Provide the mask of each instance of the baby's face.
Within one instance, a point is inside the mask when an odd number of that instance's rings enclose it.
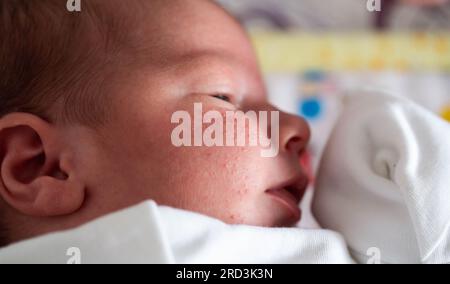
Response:
[[[262,157],[260,146],[208,147],[175,147],[171,139],[172,132],[177,125],[171,122],[173,113],[181,110],[188,111],[194,119],[194,103],[202,103],[203,111],[217,110],[224,116],[226,111],[277,110],[267,102],[265,89],[253,49],[246,35],[238,24],[216,6],[206,1],[190,1],[188,6],[185,1],[173,1],[175,6],[160,7],[158,13],[148,12],[148,22],[142,23],[141,30],[134,31],[143,51],[139,54],[135,70],[124,76],[121,86],[113,97],[114,115],[101,130],[92,154],[98,157],[92,162],[92,155],[86,155],[86,175],[91,177],[90,185],[94,189],[90,196],[92,201],[97,200],[103,209],[111,210],[134,204],[143,200],[152,199],[159,204],[194,211],[223,220],[228,223],[264,226],[291,226],[300,219],[300,212],[296,208],[303,194],[307,181],[299,162],[300,156],[309,138],[309,130],[305,120],[280,112],[280,147],[277,157]]]

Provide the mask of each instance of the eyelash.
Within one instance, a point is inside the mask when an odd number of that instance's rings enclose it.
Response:
[[[229,95],[221,94],[215,94],[217,95],[213,95],[211,96],[217,99],[225,101],[229,103],[231,103],[231,97]]]

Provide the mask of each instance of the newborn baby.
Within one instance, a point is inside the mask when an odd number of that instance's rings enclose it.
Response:
[[[150,1],[82,0],[82,12],[68,13],[65,1],[54,0],[38,1],[20,1],[6,0],[0,2],[0,33],[9,36],[0,42],[0,221],[1,246],[51,232],[73,228],[99,217],[150,199],[158,204],[196,212],[233,224],[242,224],[271,227],[293,226],[301,217],[298,206],[308,182],[299,161],[310,135],[308,125],[300,118],[279,111],[279,153],[270,159],[260,155],[261,146],[209,147],[175,147],[170,139],[174,126],[171,120],[172,113],[183,111],[193,114],[194,103],[202,103],[203,111],[215,110],[224,115],[226,111],[272,111],[277,110],[269,104],[254,51],[246,34],[239,24],[221,8],[211,1],[157,0]]]
[[[31,238],[35,239],[0,250],[0,262],[26,262],[30,256],[39,257],[44,250],[50,254],[48,261],[53,263],[70,246],[82,244],[94,262],[114,260],[108,252],[123,260],[133,251],[136,262],[277,262],[330,262],[353,263],[339,234],[325,230],[304,230],[296,228],[265,229],[260,227],[291,227],[302,216],[298,206],[307,185],[307,178],[299,161],[309,139],[309,128],[303,119],[276,110],[267,101],[266,92],[252,46],[240,25],[220,7],[209,1],[161,0],[85,0],[79,13],[67,12],[65,0],[25,1],[4,0],[0,2],[0,33],[8,36],[0,45],[0,247]],[[326,227],[343,233],[357,259],[361,260],[368,246],[380,247],[388,262],[416,261],[437,262],[447,259],[449,211],[440,205],[448,204],[448,194],[443,190],[450,182],[434,174],[446,169],[439,157],[447,157],[448,150],[434,139],[436,133],[427,130],[433,123],[419,124],[428,115],[407,104],[398,105],[380,97],[381,101],[368,99],[364,108],[344,114],[324,158],[314,209],[320,222]],[[215,120],[225,120],[228,112],[275,111],[279,119],[269,121],[268,129],[278,148],[275,157],[262,157],[263,145],[209,146],[204,145],[186,146],[173,144],[174,114],[184,111],[195,119],[199,103],[203,112],[216,111]],[[375,175],[381,199],[366,195]],[[420,155],[429,144],[437,153],[428,161]],[[260,136],[265,129],[250,127],[244,138]],[[403,239],[382,231],[397,226]],[[410,250],[411,254],[393,254],[392,246]],[[385,208],[379,218],[371,218],[372,208]],[[411,164],[396,163],[402,154],[413,160]],[[223,131],[238,138],[238,127]],[[422,199],[420,184],[433,199]],[[428,234],[419,234],[436,216]],[[410,128],[419,132],[427,139],[417,140]],[[38,238],[34,237],[62,230],[67,231]],[[377,106],[377,115],[371,115],[370,106]],[[406,145],[415,151],[402,152],[402,145]],[[369,151],[380,143],[381,152]],[[395,143],[388,139],[403,133]],[[364,119],[351,121],[356,113]],[[191,129],[195,140],[197,123]],[[367,170],[373,158],[373,170]],[[135,207],[147,199],[153,201]],[[229,226],[225,224],[253,225],[249,226]],[[244,124],[253,123],[251,116]]]

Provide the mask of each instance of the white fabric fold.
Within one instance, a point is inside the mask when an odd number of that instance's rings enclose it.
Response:
[[[289,263],[354,263],[340,234],[325,230],[305,230],[297,228],[286,228],[282,229],[227,225],[217,220],[201,215],[181,210],[157,206],[153,201],[149,201],[104,217],[72,230],[54,233],[18,243],[0,250],[0,263],[66,263],[71,258],[65,254],[70,247],[79,248],[81,253],[80,263],[141,263],[220,264],[224,263],[239,264],[249,263],[256,264]]]
[[[75,255],[69,249],[74,248],[79,249],[81,264],[132,264],[174,263],[173,258],[160,224],[161,220],[157,206],[152,202],[148,202],[100,218],[75,229],[53,233],[14,244],[0,250],[0,264],[67,264]]]
[[[268,228],[238,225],[226,225],[220,221],[193,213],[180,211],[169,208],[163,207],[160,212],[165,231],[174,254],[175,263],[250,264],[263,264],[338,263],[348,264],[355,262],[350,256],[345,243],[341,236],[334,232],[326,230],[311,230],[296,228]]]

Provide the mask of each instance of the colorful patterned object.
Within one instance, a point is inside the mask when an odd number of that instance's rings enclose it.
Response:
[[[323,93],[323,87],[326,83],[327,79],[327,75],[325,73],[318,70],[310,70],[303,73],[300,87],[298,107],[298,114],[310,121],[314,121],[320,119],[323,114],[324,108],[324,104],[322,99]]]

